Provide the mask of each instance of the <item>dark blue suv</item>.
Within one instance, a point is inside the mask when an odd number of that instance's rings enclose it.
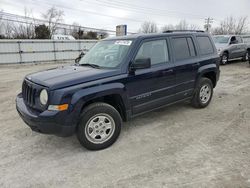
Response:
[[[70,66],[65,66],[28,75],[24,79],[22,87],[22,93],[18,94],[16,101],[17,110],[25,123],[33,130],[41,133],[54,134],[60,136],[69,136],[76,133],[81,144],[88,149],[95,150],[106,148],[115,142],[119,135],[121,128],[122,122],[144,113],[178,102],[185,101],[190,101],[193,106],[199,108],[204,108],[210,103],[213,93],[213,89],[218,81],[220,72],[219,67],[220,60],[213,42],[209,34],[193,31],[195,32],[170,32],[158,34],[135,35],[105,39],[99,42],[84,56],[80,60],[77,64]]]

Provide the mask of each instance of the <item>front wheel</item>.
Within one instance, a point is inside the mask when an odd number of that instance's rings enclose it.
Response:
[[[249,61],[249,54],[250,56],[249,51],[247,51],[243,57],[243,59],[242,57],[243,61]]]
[[[191,100],[192,106],[193,106],[197,108],[203,108],[209,105],[210,102],[212,98],[213,94],[213,85],[210,79],[206,78],[202,77],[204,78],[201,78],[194,94],[192,101]]]
[[[98,150],[103,149],[108,147],[114,143],[118,137],[120,133],[122,121],[121,117],[118,111],[112,106],[108,104],[104,103],[93,103],[85,108],[82,114],[82,117],[77,130],[77,137],[82,146],[90,150]]]
[[[222,65],[226,65],[228,62],[228,53],[224,52],[221,57],[221,63]]]

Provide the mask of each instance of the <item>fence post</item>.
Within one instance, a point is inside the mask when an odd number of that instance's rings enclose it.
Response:
[[[56,56],[56,52],[55,41],[53,39],[53,45],[54,57],[54,61],[57,61]]]
[[[21,41],[17,41],[19,54],[20,60],[19,64],[20,63],[21,65],[22,61],[22,56],[21,45]]]
[[[78,41],[79,55],[81,52],[81,40]]]

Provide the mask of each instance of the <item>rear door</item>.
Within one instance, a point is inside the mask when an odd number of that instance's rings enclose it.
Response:
[[[171,37],[171,41],[172,49],[174,56],[175,69],[176,77],[176,100],[180,100],[189,97],[191,97],[194,89],[195,84],[195,80],[199,66],[199,59],[197,55],[197,52],[193,37],[192,35],[189,35],[185,36]]]
[[[237,56],[240,57],[241,57],[245,56],[246,50],[246,46],[243,42],[242,38],[240,36],[236,36],[236,40],[238,41],[237,50]]]

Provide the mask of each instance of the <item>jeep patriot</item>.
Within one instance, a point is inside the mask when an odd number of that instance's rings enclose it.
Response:
[[[121,37],[109,38],[99,42],[74,65],[64,66],[27,75],[24,79],[22,86],[22,92],[16,96],[16,107],[20,116],[27,125],[34,131],[47,134],[52,134],[60,136],[69,136],[76,133],[78,139],[81,144],[88,149],[93,150],[103,149],[113,144],[119,136],[123,120],[127,121],[136,116],[177,102],[190,101],[193,106],[197,108],[205,108],[210,102],[213,95],[213,89],[218,81],[220,72],[219,68],[220,60],[212,38],[209,34],[197,31],[185,32],[167,31],[169,32],[158,34],[153,34],[133,35]]]

